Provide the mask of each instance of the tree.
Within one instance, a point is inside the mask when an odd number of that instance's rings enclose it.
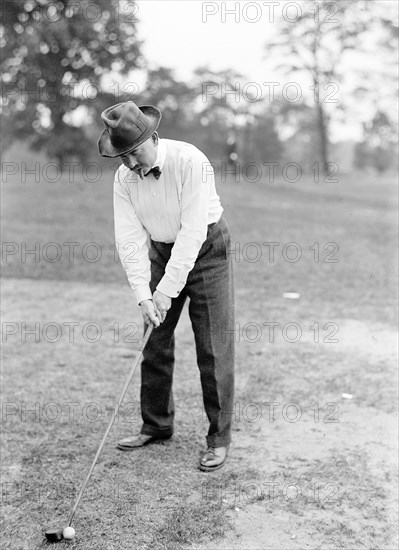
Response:
[[[46,149],[47,154],[56,159],[61,167],[68,156],[75,155],[82,159],[85,152],[84,128],[78,119],[87,121],[98,111],[103,76],[113,70],[125,74],[133,68],[140,67],[143,61],[140,52],[140,44],[136,38],[135,4],[129,1],[122,3],[117,0],[98,0],[89,2],[72,0],[20,0],[2,3],[1,44],[3,48],[1,66],[3,90],[3,122],[5,146],[15,139],[26,140],[34,150]]]
[[[386,38],[386,46],[391,47],[393,31],[388,18],[384,17],[385,8],[374,0],[358,0],[354,2],[345,0],[320,0],[316,3],[307,1],[296,4],[296,13],[284,11],[278,22],[278,38],[267,43],[268,54],[275,53],[276,57],[283,59],[276,67],[287,73],[301,73],[309,76],[313,91],[314,107],[320,146],[320,154],[324,172],[328,173],[329,149],[329,126],[332,117],[345,110],[345,105],[341,96],[339,103],[333,103],[333,109],[327,110],[325,101],[320,92],[327,86],[325,93],[334,92],[334,85],[328,90],[329,83],[342,83],[345,70],[342,61],[347,51],[354,50],[358,54],[366,49],[368,33],[382,33]]]
[[[355,152],[355,162],[357,167],[362,169],[371,165],[380,174],[389,169],[392,165],[397,154],[397,129],[385,112],[378,110],[376,114],[370,122],[363,124],[363,132],[364,138],[362,142],[357,145]]]
[[[274,123],[278,131],[279,143],[283,143],[284,151],[280,154],[284,162],[297,162],[306,170],[313,166],[316,158],[321,158],[321,146],[317,130],[317,114],[314,108],[308,105],[304,102],[293,102],[285,101],[281,96],[275,99],[272,105]]]
[[[193,135],[193,119],[194,117],[193,104],[195,97],[195,91],[190,84],[177,80],[172,69],[163,67],[148,71],[144,92],[140,97],[140,102],[154,105],[161,110],[162,116],[160,127],[160,133],[167,138],[185,141],[190,141]]]
[[[278,160],[280,153],[280,143],[277,136],[272,108],[267,108],[262,100],[255,97],[251,87],[243,85],[244,79],[242,75],[231,69],[219,71],[213,71],[206,67],[199,67],[195,72],[195,79],[197,91],[197,109],[199,116],[200,126],[199,130],[203,136],[204,146],[212,158],[225,161],[231,168],[251,162],[264,162],[272,160]]]

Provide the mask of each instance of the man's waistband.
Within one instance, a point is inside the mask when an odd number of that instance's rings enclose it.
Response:
[[[222,217],[222,214],[219,219],[217,221],[210,224],[208,224],[208,229],[207,231],[209,235],[209,231],[221,221]],[[161,245],[169,245],[173,246],[174,245],[174,241],[165,243],[167,242],[154,241],[152,238],[151,241]]]
[[[211,229],[221,221],[222,216],[220,216],[220,217],[217,221],[210,224],[208,224],[208,230]]]

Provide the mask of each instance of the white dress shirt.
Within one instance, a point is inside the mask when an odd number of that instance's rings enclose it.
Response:
[[[138,175],[122,164],[115,174],[114,187],[114,212],[115,236],[118,253],[138,304],[143,300],[152,298],[150,287],[151,272],[148,251],[148,237],[155,241],[173,243],[171,255],[165,269],[165,274],[157,286],[159,291],[170,297],[177,297],[185,285],[189,273],[193,268],[202,244],[207,239],[207,225],[218,221],[223,211],[215,186],[213,170],[207,157],[198,149],[189,143],[167,139],[159,139],[156,160],[153,167],[158,166],[162,172],[158,180],[151,173],[141,181]]]

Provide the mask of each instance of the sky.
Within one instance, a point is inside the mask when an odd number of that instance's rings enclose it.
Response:
[[[258,3],[259,8],[251,7],[256,2],[241,2],[236,16],[222,12],[222,5],[226,10],[234,8],[235,2],[204,2],[196,0],[143,0],[138,2],[139,36],[145,39],[144,52],[147,58],[157,64],[173,66],[176,68],[176,75],[183,79],[189,78],[193,68],[201,64],[208,65],[212,69],[221,69],[231,66],[257,80],[264,77],[267,81],[271,66],[264,49],[265,37],[274,33],[276,27],[268,21],[267,10],[262,11],[262,2]],[[249,22],[260,18],[258,22]],[[221,21],[224,16],[225,22]]]
[[[189,82],[195,67],[206,65],[213,70],[232,68],[244,75],[243,83],[255,82],[261,97],[268,97],[266,82],[281,82],[280,90],[287,82],[295,80],[303,90],[308,89],[310,82],[296,72],[295,76],[287,77],[276,69],[276,64],[279,60],[269,54],[265,46],[266,41],[276,35],[277,27],[273,20],[280,16],[287,0],[276,1],[274,7],[270,5],[270,1],[226,1],[174,0],[137,0],[135,9],[128,0],[124,11],[130,15],[134,12],[134,16],[138,21],[138,38],[143,40],[142,51],[150,69],[162,66],[173,68],[176,78]],[[360,139],[361,120],[368,118],[371,106],[366,102],[362,105],[357,102],[352,106],[345,124],[337,123],[332,126],[332,140],[351,139]],[[358,55],[348,56],[346,67],[349,77],[346,90],[342,86],[338,94],[344,94],[350,98],[350,86],[357,82],[352,69],[361,66],[379,80],[379,71],[383,70],[383,61],[373,51],[370,43],[370,55],[362,57]],[[291,2],[293,6],[284,12],[288,18],[295,19],[297,9],[308,9],[317,2],[306,2],[301,1]],[[143,77],[135,73],[134,80],[140,88],[144,86]],[[395,4],[395,0],[380,0],[382,6]]]

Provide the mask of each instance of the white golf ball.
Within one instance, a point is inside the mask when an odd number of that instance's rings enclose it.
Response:
[[[63,531],[63,535],[64,539],[68,540],[72,540],[75,536],[75,530],[73,527],[67,526],[69,527],[65,527]]]

